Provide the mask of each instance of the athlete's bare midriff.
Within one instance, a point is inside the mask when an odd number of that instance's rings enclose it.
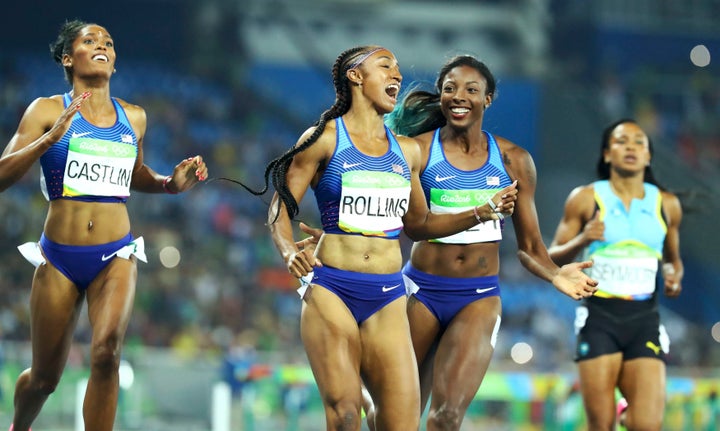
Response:
[[[56,243],[70,245],[91,245],[108,243],[123,238],[130,230],[130,223],[126,205],[122,203],[84,202],[65,199],[58,199],[50,202],[48,214],[45,223],[44,231],[47,238]]]
[[[447,277],[480,277],[497,275],[499,271],[499,242],[480,243],[463,245],[434,243],[424,241],[413,244],[411,263],[416,269],[429,274]]]
[[[386,274],[400,272],[402,264],[402,255],[398,239],[387,239],[354,235],[324,234],[318,247],[318,257],[324,265],[349,271],[380,274]]]

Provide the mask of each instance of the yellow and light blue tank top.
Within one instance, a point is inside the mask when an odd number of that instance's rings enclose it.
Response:
[[[503,163],[500,149],[493,135],[485,131],[488,145],[488,158],[485,164],[478,169],[467,171],[456,168],[446,158],[440,138],[440,129],[436,129],[430,147],[427,166],[420,176],[420,180],[431,212],[436,213],[456,213],[471,209],[476,206],[483,205],[500,190],[512,183]],[[432,242],[463,244],[498,241],[502,239],[502,228],[504,221],[487,221],[462,232],[449,236],[432,240]]]
[[[612,191],[609,181],[601,180],[593,183],[596,204],[598,208],[600,220],[605,224],[604,241],[594,241],[585,249],[585,258],[593,260],[593,266],[589,270],[589,275],[599,282],[599,289],[594,296],[601,298],[614,298],[638,301],[650,299],[656,290],[656,278],[663,250],[667,226],[662,214],[662,195],[657,186],[648,183],[644,183],[644,197],[640,199],[633,199],[628,210],[618,196]]]
[[[410,190],[410,171],[401,149],[395,137],[389,129],[385,127],[389,148],[383,156],[373,157],[364,154],[356,148],[350,139],[342,118],[336,118],[336,148],[323,174],[314,190],[315,197],[320,213],[324,232],[336,234],[348,234],[381,237],[391,239],[398,238],[403,226],[402,219],[408,209]]]
[[[113,98],[117,119],[113,126],[106,128],[97,127],[86,121],[79,112],[74,115],[70,128],[60,140],[49,148],[40,158],[41,170],[40,186],[46,199],[53,200],[61,198],[91,202],[125,202],[129,196],[133,169],[138,153],[136,136],[120,103]],[[67,93],[62,96],[65,108],[71,103],[72,99]]]

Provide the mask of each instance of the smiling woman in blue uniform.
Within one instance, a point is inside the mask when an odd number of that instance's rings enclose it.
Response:
[[[36,266],[30,296],[32,366],[20,374],[15,387],[13,431],[27,431],[59,381],[66,363],[80,311],[86,300],[92,333],[90,356],[90,375],[83,407],[85,426],[87,430],[110,431],[113,427],[119,390],[118,370],[124,336],[131,315],[137,276],[136,259],[145,260],[143,238],[133,236],[126,205],[131,190],[153,193],[178,193],[189,189],[207,177],[207,168],[199,155],[179,162],[171,175],[160,175],[143,163],[143,143],[146,127],[146,115],[142,108],[111,96],[109,86],[116,58],[113,39],[104,27],[76,20],[65,23],[51,48],[53,57],[63,68],[72,89],[67,94],[37,98],[26,110],[14,135],[0,158],[0,190],[5,190],[24,176],[38,159],[41,166],[41,188],[50,205],[39,243],[28,243],[19,247],[26,259]]]
[[[624,424],[628,430],[658,430],[662,428],[665,400],[665,357],[669,348],[669,339],[659,320],[657,275],[662,266],[665,296],[674,297],[680,295],[683,269],[679,248],[679,227],[683,216],[678,197],[658,186],[650,166],[652,147],[648,136],[634,120],[624,119],[612,124],[603,131],[600,156],[597,167],[599,181],[573,189],[567,199],[563,216],[550,249],[551,256],[559,263],[571,261],[583,251],[585,257],[595,262],[589,274],[599,280],[599,291],[576,310],[575,325],[577,340],[576,360],[578,364],[581,389],[590,431],[613,429],[616,420],[615,387],[619,388],[628,405],[624,415]]]
[[[272,176],[276,191],[268,218],[272,238],[292,275],[302,277],[314,272],[302,300],[301,335],[325,408],[328,430],[361,430],[361,390],[363,381],[375,402],[374,423],[377,430],[411,431],[419,428],[419,386],[405,309],[406,299],[401,269],[402,257],[398,236],[403,229],[412,238],[425,238],[450,235],[472,227],[480,221],[495,220],[513,211],[516,191],[513,185],[489,196],[489,200],[458,213],[437,215],[429,212],[418,179],[419,149],[415,140],[397,137],[383,124],[383,115],[393,110],[402,79],[396,58],[389,50],[376,46],[363,46],[350,49],[339,55],[332,69],[336,103],[322,114],[318,123],[303,134],[294,147],[268,165],[267,174]],[[324,231],[315,251],[317,256],[299,249],[293,238],[292,218],[298,213],[298,204],[310,186],[314,189]]]
[[[596,283],[581,271],[590,262],[574,263],[560,268],[552,262],[543,243],[534,203],[536,177],[533,159],[526,150],[506,139],[483,130],[483,117],[496,95],[495,78],[485,64],[471,56],[462,55],[450,59],[439,71],[434,92],[418,90],[411,91],[387,118],[388,125],[399,134],[414,136],[421,146],[420,181],[431,212],[441,214],[453,214],[483,202],[508,185],[517,186],[518,192],[512,219],[517,238],[518,255],[522,264],[535,275],[552,283],[561,292],[575,299],[590,296],[596,289]],[[501,308],[499,271],[500,267],[499,249],[504,225],[510,218],[502,218],[477,224],[451,236],[437,236],[425,241],[415,241],[410,258],[403,270],[410,295],[407,310],[414,349],[420,373],[423,409],[430,397],[430,406],[427,418],[427,430],[459,430],[468,406],[478,391],[491,360],[500,323]]]

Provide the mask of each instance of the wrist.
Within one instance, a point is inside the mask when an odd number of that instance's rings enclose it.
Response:
[[[478,207],[474,205],[473,210],[473,214],[478,223],[483,223],[484,221],[481,217],[478,211]]]
[[[173,191],[170,187],[169,184],[172,180],[172,175],[167,175],[162,182],[162,187],[164,192],[168,194],[177,194],[178,192],[177,190]]]

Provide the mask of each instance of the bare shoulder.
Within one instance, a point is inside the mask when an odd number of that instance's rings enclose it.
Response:
[[[676,194],[666,190],[661,190],[661,194],[663,202],[666,203],[673,205],[680,205],[680,201]]]
[[[134,124],[138,121],[145,122],[146,120],[146,111],[139,105],[133,104],[128,102],[123,99],[115,97],[114,99],[121,105],[131,123]]]
[[[664,211],[671,219],[679,221],[682,215],[682,206],[680,200],[677,195],[671,192],[663,190],[661,192],[662,202],[662,206]]]
[[[501,136],[493,135],[499,147],[504,159],[510,158],[512,161],[523,162],[532,161],[532,158],[530,154],[526,149],[521,146],[516,144],[508,139]]]
[[[308,160],[313,159],[320,160],[329,159],[336,147],[336,129],[334,121],[328,121],[323,130],[315,140],[312,145],[297,153],[296,158]],[[299,137],[294,147],[298,147],[304,144],[317,133],[317,126],[313,126],[306,129]]]
[[[423,133],[412,138],[420,147],[423,152],[427,152],[432,144],[432,141],[435,135],[435,129],[427,132]]]
[[[422,151],[421,146],[421,141],[416,137],[410,137],[403,135],[397,135],[396,138],[407,161],[413,166],[417,167],[419,162]]]
[[[41,97],[37,98],[30,103],[26,109],[25,116],[31,116],[36,119],[45,119],[52,123],[55,121],[65,108],[64,107],[63,99],[61,95],[54,95],[47,97]]]
[[[594,184],[585,184],[587,185],[576,186],[569,194],[567,200],[570,201],[581,201],[594,202],[595,199],[594,194],[595,196]]]
[[[531,155],[526,149],[503,137],[493,135],[501,153],[502,161],[508,173],[512,179],[520,181],[524,186],[536,187],[537,179],[537,173],[534,161]]]

